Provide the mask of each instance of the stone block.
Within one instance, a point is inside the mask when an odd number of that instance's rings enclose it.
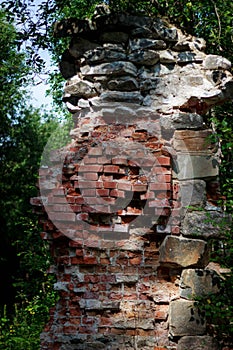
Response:
[[[129,77],[121,77],[117,79],[111,80],[109,81],[107,85],[110,90],[125,91],[130,91],[137,90],[138,88],[138,83],[136,79],[128,76]]]
[[[195,302],[191,301],[183,300],[175,300],[170,303],[169,314],[169,331],[172,337],[181,336],[186,336],[203,335],[206,330],[206,322],[204,313],[199,309],[195,306]]]
[[[229,230],[230,218],[223,213],[215,211],[203,212],[205,211],[195,211],[186,213],[185,217],[182,223],[181,229],[184,236],[191,236],[207,238],[219,237],[223,236]]]
[[[208,255],[207,244],[205,241],[196,239],[188,239],[181,237],[167,236],[164,240],[160,247],[160,263],[166,266],[170,266],[172,267],[177,266],[185,268],[186,267],[201,267],[199,268],[205,267],[208,263]]]
[[[179,183],[180,187],[181,203],[183,208],[184,207],[193,206],[197,206],[202,207],[206,200],[206,185],[205,181],[201,180],[185,180]]]
[[[155,40],[147,38],[137,38],[139,39],[130,40],[129,45],[130,50],[132,51],[136,51],[144,49],[153,49],[157,50],[166,48],[166,43],[162,40]]]
[[[93,66],[91,66],[87,65],[80,68],[83,75],[91,76],[92,75],[120,75],[127,74],[135,76],[137,75],[137,69],[135,65],[133,63],[129,62],[120,61],[116,61],[116,62],[107,63],[103,63],[99,65]]]
[[[206,56],[204,53],[200,52],[187,51],[178,54],[178,62],[181,63],[198,62],[202,62]]]
[[[109,48],[102,48],[98,47],[97,49],[88,51],[84,54],[84,56],[86,59],[87,63],[91,64],[99,62],[100,63],[111,61],[121,61],[126,59],[126,55],[122,49],[120,48],[113,49]]]
[[[115,91],[111,91],[107,92],[108,91],[104,92],[100,95],[100,99],[104,101],[120,102],[124,102],[140,104],[141,103],[143,99],[142,95],[138,92],[131,92]]]
[[[208,129],[209,130],[179,130],[175,131],[174,138],[174,147],[177,151],[186,152],[186,151],[191,152],[203,152],[209,151],[211,152],[215,146],[215,145],[211,143],[211,139],[210,138],[212,134],[213,136],[213,131]]]
[[[203,63],[205,69],[217,70],[218,69],[230,70],[231,68],[231,62],[225,58],[221,56],[215,55],[207,55]]]
[[[160,62],[164,64],[175,63],[176,61],[176,57],[175,53],[169,50],[162,50],[164,51],[159,51],[160,61]]]
[[[215,339],[208,335],[204,335],[202,336],[185,336],[181,338],[178,342],[177,350],[191,350],[189,349],[196,350],[217,350],[220,348],[219,347]]]
[[[145,51],[141,50],[141,51],[134,52],[128,55],[128,60],[136,64],[145,65],[151,66],[156,64],[159,60],[159,56],[158,52],[153,50],[149,50]]]
[[[208,154],[204,155],[191,155],[188,153],[178,153],[176,163],[174,171],[174,176],[176,175],[179,180],[191,179],[202,178],[216,177],[219,173],[219,166],[218,159],[213,156]]]
[[[190,113],[180,112],[181,113],[177,113],[168,115],[161,115],[160,120],[160,122],[161,126],[165,133],[169,132],[173,134],[175,130],[184,129],[194,129],[203,127],[203,117],[198,114],[194,113]]]
[[[217,293],[219,290],[219,284],[220,280],[219,277],[215,271],[211,270],[187,269],[182,272],[180,284],[180,294],[182,298],[189,299],[194,296],[203,296],[207,295],[211,293]]]
[[[90,98],[96,96],[97,94],[96,90],[94,89],[93,84],[87,81],[82,81],[78,76],[74,76],[74,77],[70,79],[64,89],[65,93],[64,99],[65,98],[69,97],[69,95],[82,97],[86,98]]]

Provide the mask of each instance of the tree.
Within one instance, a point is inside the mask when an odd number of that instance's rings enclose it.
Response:
[[[30,204],[30,197],[37,195],[37,190],[35,185],[37,181],[39,164],[43,149],[49,136],[58,124],[54,117],[45,113],[41,114],[28,103],[28,97],[26,91],[26,84],[30,78],[25,54],[17,51],[17,47],[16,32],[13,25],[8,23],[4,13],[0,11],[0,44],[2,49],[0,53],[1,62],[0,71],[1,86],[0,95],[0,144],[1,148],[0,165],[0,212],[1,254],[0,268],[1,280],[4,280],[4,284],[1,289],[1,304],[12,304],[14,300],[14,291],[12,287],[14,278],[21,276],[25,277],[27,272],[22,268],[21,259],[17,259],[17,254],[22,254],[22,250],[28,249],[29,238],[32,228],[35,230],[37,219],[33,217]]]

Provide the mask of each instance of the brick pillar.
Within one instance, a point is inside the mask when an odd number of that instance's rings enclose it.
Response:
[[[207,223],[203,225],[206,210],[213,217],[219,219],[223,216],[216,203],[218,176],[218,147],[210,136],[214,133],[205,125],[204,116],[208,109],[228,98],[232,77],[229,72],[230,62],[220,56],[204,54],[205,42],[201,39],[187,37],[178,30],[157,18],[107,14],[96,18],[91,21],[67,20],[56,24],[55,32],[57,36],[72,35],[71,45],[63,55],[60,66],[62,75],[67,79],[63,98],[74,117],[75,126],[71,133],[71,141],[69,145],[52,153],[47,166],[43,163],[40,172],[40,185],[41,197],[32,199],[32,204],[41,209],[42,238],[49,241],[54,262],[53,271],[58,279],[54,287],[59,293],[60,298],[42,335],[41,349],[75,350],[80,349],[141,349],[145,350],[184,349],[188,343],[199,349],[204,338],[209,350],[215,349],[215,343],[206,333],[205,317],[198,312],[189,296],[202,294],[202,286],[208,284],[204,292],[209,292],[214,271],[207,273],[208,257],[207,240],[218,235],[220,231]],[[214,78],[218,72],[219,80],[218,86]],[[196,287],[191,286],[189,276]]]

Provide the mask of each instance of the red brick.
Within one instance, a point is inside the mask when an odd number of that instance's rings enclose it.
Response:
[[[55,197],[48,197],[48,203],[51,204],[53,203],[56,204],[54,203],[59,204],[66,204],[68,202],[67,197],[69,196],[64,197],[66,196],[60,196],[62,197],[57,196]]]
[[[141,193],[140,198],[141,200],[154,199],[155,197],[155,193],[153,192],[148,192],[144,194],[142,194]]]
[[[96,192],[97,195],[103,197],[108,197],[109,195],[109,189],[97,189]]]
[[[66,221],[75,222],[76,216],[74,213],[54,212],[56,213],[50,213],[49,216],[52,221]]]
[[[81,211],[81,205],[70,205],[71,210],[76,213]]]
[[[153,207],[151,208],[155,207],[157,208],[170,207],[169,201],[166,199],[161,200],[157,199],[154,200],[149,202],[149,206],[150,208]]]
[[[113,181],[104,181],[103,186],[106,190],[106,188],[109,189],[107,188],[111,189],[115,189],[117,186],[117,182]]]
[[[65,190],[64,188],[54,188],[52,191],[53,195],[56,196],[64,196]]]
[[[145,158],[143,161],[143,167],[148,167],[152,168],[156,163],[156,159],[149,157],[150,158]]]
[[[110,196],[122,198],[125,198],[125,193],[126,192],[122,191],[116,189],[114,189],[110,191]]]
[[[89,172],[91,173],[83,173],[83,180],[89,180],[94,181],[98,180],[98,173],[93,173]],[[81,178],[80,180],[82,180]]]
[[[161,183],[156,182],[154,183],[150,183],[149,186],[149,190],[159,191],[164,190],[170,190],[171,188],[171,184],[167,183],[163,183],[165,182]]]
[[[150,173],[151,177],[153,175],[162,174],[167,175],[171,174],[171,170],[165,167],[161,166],[157,166],[153,168]]]
[[[72,247],[78,247],[82,246],[83,242],[81,241],[71,241],[73,240],[69,241],[69,246]]]
[[[96,181],[89,181],[82,180],[78,181],[75,181],[74,183],[74,187],[80,189],[86,188],[89,189],[91,188],[94,189],[96,188]]]
[[[131,183],[127,182],[118,182],[117,187],[119,190],[132,191],[132,187]]]
[[[170,166],[171,164],[171,158],[169,157],[163,156],[161,156],[157,158],[156,159],[160,165],[166,166]]]
[[[165,174],[163,175],[157,175],[157,178],[158,182],[165,183],[170,183],[171,181],[171,175]]]
[[[84,164],[95,164],[96,166],[97,162],[97,158],[93,157],[91,157],[85,156],[82,162],[84,162]],[[80,166],[85,166],[83,164]]]
[[[112,213],[112,211],[110,207],[110,205],[95,205],[95,210],[100,213]]]
[[[131,214],[132,215],[140,215],[142,213],[142,209],[138,208],[136,208],[128,206],[127,209],[127,213]]]
[[[79,249],[81,248],[77,249],[76,250],[76,256],[78,256],[81,257],[79,256],[83,257],[84,253],[83,249]]]
[[[83,264],[84,260],[83,261],[83,257],[71,257],[70,261],[72,265],[74,265]]]
[[[110,259],[108,258],[100,258],[100,264],[103,265],[109,265],[110,263]]]
[[[172,226],[171,230],[172,234],[176,235],[180,233],[180,227],[178,226]]]
[[[71,204],[71,203],[75,203],[75,196],[67,195],[66,198],[67,202]]]
[[[117,158],[112,158],[112,164],[121,165],[128,165],[128,161],[127,158],[121,157],[115,157]]]
[[[108,175],[104,174],[99,176],[101,177],[99,179],[102,181],[113,181],[113,175]]]
[[[96,189],[92,188],[88,189],[89,188],[83,188],[85,189],[81,189],[81,193],[84,198],[89,197],[96,197]]]
[[[103,170],[103,166],[101,165],[94,164],[96,165],[80,165],[79,170],[79,172],[102,172]]]
[[[101,317],[100,320],[100,326],[108,326],[112,325],[112,321],[110,317]]]
[[[101,156],[103,152],[103,148],[100,146],[96,147],[91,147],[88,151],[88,157],[89,155],[96,156]]]
[[[130,265],[140,265],[142,261],[142,257],[137,257],[129,259],[129,261]]]
[[[68,203],[66,204],[56,204],[53,206],[53,210],[57,212],[65,212],[70,211],[70,207]]]
[[[111,164],[111,159],[110,159],[106,157],[102,156],[103,157],[98,157],[97,159],[97,163],[100,164],[104,165],[109,164]]]
[[[137,192],[146,192],[147,190],[147,185],[145,184],[133,184],[132,187],[132,191]]]
[[[87,204],[93,206],[97,205],[101,205],[103,202],[103,198],[98,197],[94,196],[92,197],[85,197],[86,199]]]
[[[105,165],[104,168],[104,172],[109,173],[118,173],[119,171],[119,166],[115,165]]]
[[[73,326],[64,326],[63,329],[64,334],[75,334],[77,331],[77,327]]]
[[[84,198],[80,196],[76,196],[75,198],[74,196],[74,203],[76,204],[80,204],[80,205],[85,203],[84,199],[82,199]]]
[[[92,264],[94,265],[98,263],[96,257],[88,256],[84,256],[84,264],[86,265],[90,265],[88,264],[92,265]]]
[[[95,275],[91,275],[85,274],[84,279],[85,282],[90,283],[96,283],[100,282],[100,276]]]
[[[116,281],[116,276],[114,275],[102,275],[101,278],[101,282],[115,283]]]

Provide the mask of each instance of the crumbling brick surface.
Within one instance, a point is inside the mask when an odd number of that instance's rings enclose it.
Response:
[[[60,297],[54,309],[50,311],[50,319],[42,335],[41,349],[75,350],[80,349],[107,349],[180,350],[191,338],[198,350],[204,336],[209,350],[214,342],[206,336],[205,321],[202,316],[200,327],[194,330],[190,320],[195,321],[196,311],[189,317],[191,301],[187,301],[185,289],[200,290],[189,281],[180,281],[181,270],[189,268],[189,276],[195,276],[192,269],[204,270],[209,261],[206,241],[211,235],[199,230],[195,238],[195,218],[200,221],[195,209],[200,208],[213,211],[219,210],[213,184],[218,188],[218,147],[210,142],[212,131],[205,126],[202,115],[212,106],[228,98],[232,77],[229,71],[230,62],[220,56],[204,54],[205,42],[201,39],[187,37],[179,30],[156,18],[112,14],[102,17],[96,17],[91,26],[89,21],[69,20],[56,24],[56,36],[72,35],[71,45],[64,54],[60,66],[62,75],[68,80],[64,90],[64,99],[68,108],[74,115],[74,128],[71,132],[72,141],[65,147],[51,152],[49,158],[42,161],[39,184],[41,197],[31,199],[43,229],[41,237],[49,242],[55,265],[50,269],[58,278],[54,286]],[[221,72],[222,80],[215,84],[216,71]],[[190,235],[188,224],[192,218],[192,230]],[[208,280],[211,285],[211,276],[216,276],[210,272]],[[195,212],[190,219],[190,210]]]

